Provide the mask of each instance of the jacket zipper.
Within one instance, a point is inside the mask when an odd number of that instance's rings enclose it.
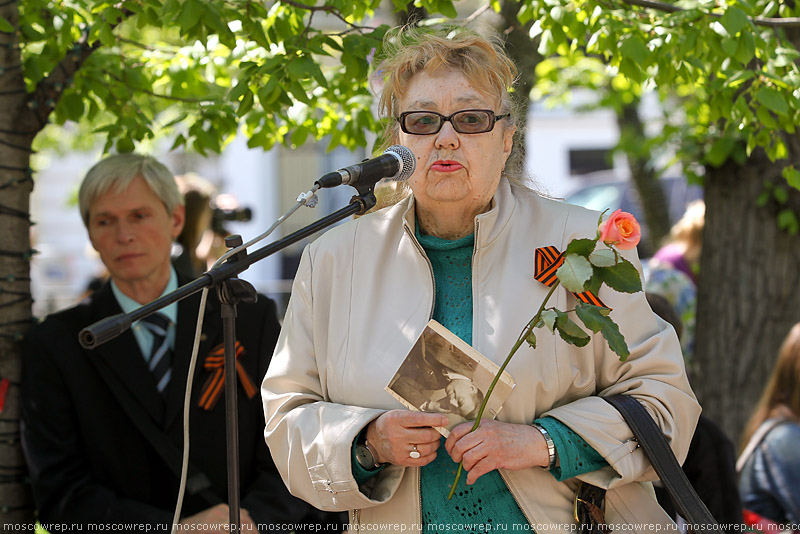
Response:
[[[476,285],[475,265],[479,242],[478,238],[479,226],[479,221],[477,217],[474,218],[474,238],[473,251],[471,259],[471,278],[472,308],[473,306],[472,315],[472,334],[471,345],[477,349],[475,346],[475,341],[476,337],[475,326],[476,306],[478,302],[475,289]]]
[[[432,285],[432,301],[429,314],[429,320],[432,319],[436,300],[436,284],[432,265],[423,248],[406,224],[404,224],[404,229],[419,252],[425,261],[429,269]]]
[[[357,532],[360,531],[360,509],[356,509],[352,510],[352,517],[351,524],[350,526],[354,529],[353,530]]]

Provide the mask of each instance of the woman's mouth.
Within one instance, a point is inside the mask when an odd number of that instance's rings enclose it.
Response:
[[[458,162],[450,160],[440,160],[435,162],[431,165],[431,169],[438,172],[454,172],[459,170],[464,167]]]

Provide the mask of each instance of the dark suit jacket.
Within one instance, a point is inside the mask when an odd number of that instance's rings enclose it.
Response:
[[[131,330],[89,352],[78,344],[78,331],[96,321],[121,312],[108,282],[89,301],[50,316],[26,338],[23,365],[22,405],[23,443],[41,521],[76,524],[105,523],[170,524],[179,491],[179,477],[168,467],[145,436],[134,425],[123,406],[143,412],[166,433],[180,452],[182,445],[182,409],[200,297],[199,292],[179,303],[172,376],[165,399],[159,395]],[[264,417],[260,394],[248,399],[237,379],[241,507],[246,508],[257,524],[313,521],[324,516],[308,504],[291,496],[280,479],[264,440]],[[224,342],[219,302],[213,289],[209,293],[193,387],[190,421],[190,462],[208,477],[216,502],[227,502],[227,470],[225,404],[224,393],[210,412],[198,407],[198,398],[209,374],[202,362],[211,349]],[[236,337],[246,349],[240,360],[258,390],[266,370],[280,329],[274,303],[261,295],[256,303],[238,305]],[[212,505],[199,495],[191,495],[187,488],[182,511],[183,518],[194,514]]]

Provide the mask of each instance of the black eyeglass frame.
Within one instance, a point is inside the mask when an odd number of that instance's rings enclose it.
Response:
[[[403,132],[412,135],[434,135],[439,133],[445,122],[450,122],[456,132],[462,134],[469,135],[485,133],[491,132],[498,121],[502,120],[511,116],[511,113],[496,115],[493,110],[483,109],[467,109],[457,111],[447,116],[434,111],[419,110],[407,111],[400,114],[396,119],[398,121]],[[456,123],[451,120],[456,115],[468,112],[483,112],[488,114],[491,120],[487,129],[477,132],[466,132],[460,131]],[[405,119],[408,115],[415,113],[425,113],[435,115],[441,118],[438,129],[436,131],[425,133],[418,133],[409,131],[406,126]]]

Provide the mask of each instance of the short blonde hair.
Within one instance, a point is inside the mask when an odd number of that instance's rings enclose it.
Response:
[[[500,113],[511,112],[511,100],[509,95],[517,76],[517,68],[507,55],[498,36],[494,34],[483,35],[471,27],[449,25],[432,29],[409,26],[400,27],[389,31],[384,40],[383,59],[379,65],[380,74],[384,76],[379,108],[383,116],[394,117],[399,114],[398,103],[411,79],[421,72],[433,72],[442,68],[454,69],[462,72],[472,86],[479,91],[497,99],[501,105]]]
[[[81,184],[78,196],[80,213],[86,227],[88,228],[90,210],[91,206],[98,197],[109,191],[120,192],[124,191],[136,177],[142,177],[150,188],[162,201],[168,213],[172,213],[176,206],[184,204],[183,197],[179,191],[176,181],[171,171],[153,157],[134,153],[128,153],[108,156],[93,166],[87,173]]]
[[[382,151],[398,141],[399,135],[399,125],[395,118],[401,113],[397,106],[412,78],[422,72],[433,72],[441,68],[453,69],[461,72],[475,89],[498,101],[498,114],[511,113],[510,117],[502,121],[504,128],[512,124],[516,128],[519,118],[518,107],[513,96],[513,88],[519,72],[513,61],[506,52],[499,34],[491,28],[469,24],[459,24],[450,23],[423,27],[410,25],[395,28],[386,33],[382,52],[375,73],[382,81],[382,89],[379,102],[379,116],[390,119],[379,143]],[[514,149],[506,164],[505,175],[514,183],[524,183],[522,158],[519,150]],[[517,128],[514,143],[515,147],[522,142],[521,128]]]

